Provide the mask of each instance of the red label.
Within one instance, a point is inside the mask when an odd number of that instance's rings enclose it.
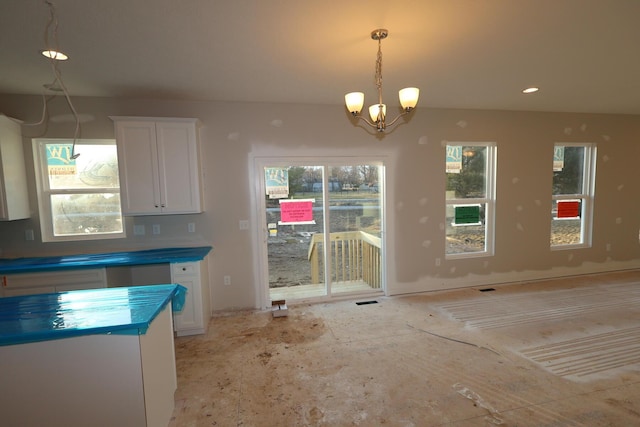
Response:
[[[557,218],[576,218],[580,216],[580,201],[557,201]]]

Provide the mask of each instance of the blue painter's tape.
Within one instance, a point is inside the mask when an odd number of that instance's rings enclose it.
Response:
[[[186,290],[183,286],[175,284],[155,285],[96,289],[0,298],[0,346],[20,344],[88,335],[105,334],[145,334],[151,323],[162,310],[175,300],[177,305],[184,305]]]
[[[166,248],[137,251],[70,255],[50,257],[32,257],[26,258],[0,259],[0,274],[6,274],[89,268],[96,268],[120,266],[202,261],[211,250],[211,246],[198,247]]]

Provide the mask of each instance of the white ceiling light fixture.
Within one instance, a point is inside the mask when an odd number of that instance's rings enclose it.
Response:
[[[352,92],[345,95],[345,101],[346,107],[351,114],[373,127],[379,132],[384,132],[388,126],[392,126],[401,117],[411,112],[417,104],[419,96],[419,89],[415,87],[407,87],[399,91],[399,98],[403,112],[395,118],[390,123],[386,123],[386,106],[382,101],[382,60],[381,41],[388,36],[388,30],[384,29],[377,29],[371,32],[371,38],[378,41],[378,49],[375,73],[375,82],[378,93],[378,103],[370,106],[369,109],[370,121],[360,115],[364,104],[364,92]]]
[[[59,51],[48,49],[46,50],[41,50],[40,53],[44,56],[50,59],[54,60],[63,61],[68,60],[68,56],[65,54]]]
[[[527,94],[529,94],[534,93],[539,91],[539,88],[537,87],[529,87],[522,90],[522,93]]]

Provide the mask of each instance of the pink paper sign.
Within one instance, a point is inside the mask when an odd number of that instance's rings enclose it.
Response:
[[[280,206],[281,208],[281,223],[308,223],[313,221],[313,201],[311,200],[289,201],[281,200]]]

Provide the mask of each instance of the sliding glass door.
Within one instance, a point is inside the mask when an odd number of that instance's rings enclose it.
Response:
[[[383,292],[383,199],[384,168],[381,162],[352,163],[321,160],[317,162],[289,162],[285,164],[278,161],[265,160],[257,166],[261,181],[261,191],[263,231],[265,236],[263,249],[265,269],[268,280],[267,299],[271,301],[283,299],[289,301],[325,298],[337,295]]]

